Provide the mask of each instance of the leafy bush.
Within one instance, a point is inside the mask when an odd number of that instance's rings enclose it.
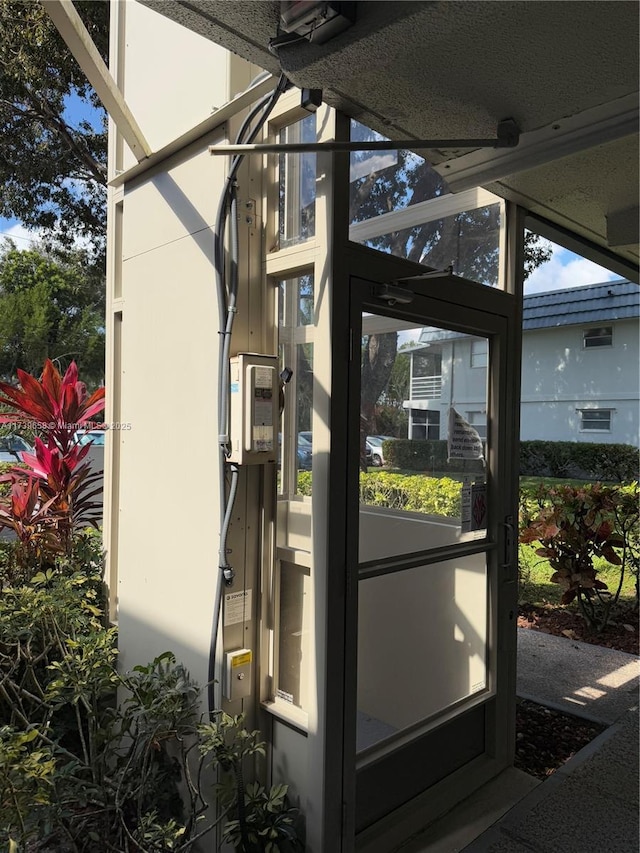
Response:
[[[198,726],[200,691],[170,652],[121,676],[116,669],[116,629],[104,627],[90,577],[49,572],[30,584],[5,588],[0,598],[0,848],[24,849],[37,840],[48,850],[94,853],[118,850],[122,853],[186,853],[221,821],[226,820],[225,836],[231,839],[243,838],[246,853],[299,849],[294,821],[298,812],[286,803],[286,785],[267,790],[258,785],[243,786],[245,759],[264,750],[255,733],[244,730],[241,717],[230,718],[219,712],[214,721]],[[213,822],[206,820],[207,803],[201,789],[201,768],[207,762],[223,771],[218,795],[219,817]],[[116,705],[116,687],[127,697]]]
[[[453,473],[466,472],[483,472],[482,462],[478,460],[453,459],[448,461],[448,448],[446,440],[421,440],[397,439],[392,441],[387,440],[383,442],[383,452],[385,460],[390,467],[406,470],[427,471],[445,471]]]
[[[538,543],[535,554],[546,559],[552,568],[551,582],[559,584],[563,591],[561,603],[566,605],[576,599],[586,622],[595,630],[601,630],[607,624],[611,609],[618,601],[627,568],[637,575],[639,558],[638,545],[638,483],[623,487],[610,487],[597,483],[578,487],[570,486],[539,487],[537,493],[530,492],[521,496],[520,542],[526,545]],[[611,592],[598,575],[595,558],[601,558],[611,565],[619,567],[619,579],[616,589]]]
[[[35,848],[62,853],[166,853],[187,853],[222,820],[228,819],[227,838],[240,837],[245,853],[298,849],[292,809],[286,803],[286,787],[244,786],[244,760],[262,749],[256,734],[242,729],[242,719],[222,716],[199,728],[200,691],[170,651],[124,675],[117,670],[116,629],[108,624],[100,537],[82,525],[96,521],[92,474],[84,458],[89,448],[74,442],[74,430],[104,407],[104,389],[88,398],[73,363],[63,378],[48,361],[40,381],[19,370],[21,389],[0,383],[0,403],[12,411],[0,413],[0,422],[18,423],[25,417],[39,424],[47,439],[36,438],[35,454],[23,453],[23,467],[12,465],[4,475],[4,493],[0,495],[0,527],[12,530],[14,538],[0,542],[0,848],[17,852]],[[231,778],[230,793],[218,799],[218,817],[212,822],[204,817],[209,807],[201,789],[201,769],[207,760]],[[235,733],[224,751],[221,745],[230,729]],[[118,705],[117,692],[126,697]]]
[[[462,484],[449,478],[432,478],[383,472],[374,472],[360,475],[360,500],[363,504],[386,507],[449,517],[459,517],[461,512],[461,496]]]
[[[627,482],[635,480],[638,476],[638,449],[630,445],[583,442],[543,441],[525,441],[520,443],[520,475],[525,476],[547,476],[557,478],[571,478],[601,480],[615,482]]]
[[[243,717],[219,713],[214,721],[199,726],[200,752],[210,760],[213,767],[222,771],[222,777],[217,787],[220,805],[231,818],[226,822],[222,839],[245,853],[293,853],[302,849],[296,828],[298,810],[289,806],[287,799],[288,785],[275,785],[268,789],[258,783],[244,784],[244,760],[248,757],[265,753],[265,744],[259,740],[259,732],[255,730],[250,732],[243,728]]]
[[[535,441],[520,442],[520,475],[601,480],[615,482],[630,482],[638,477],[639,464],[638,449],[630,445],[582,442]],[[452,473],[481,471],[481,463],[473,460],[447,460],[447,442],[443,440],[400,440],[383,442],[384,457],[390,467],[406,470],[451,472]]]
[[[360,502],[369,505],[386,507],[449,517],[459,517],[461,512],[461,483],[446,477],[440,478],[406,475],[381,471],[372,471],[366,474],[360,473]],[[312,472],[299,472],[298,477],[298,493],[307,496],[312,495]]]

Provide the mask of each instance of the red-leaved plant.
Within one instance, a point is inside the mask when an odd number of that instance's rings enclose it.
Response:
[[[77,527],[98,524],[101,505],[94,499],[101,490],[99,483],[101,472],[91,472],[90,463],[85,459],[91,444],[79,445],[74,438],[74,433],[104,409],[104,387],[88,395],[85,384],[79,380],[77,367],[74,361],[62,377],[51,361],[47,360],[40,380],[18,369],[19,388],[0,381],[0,404],[5,410],[0,413],[0,424],[5,423],[28,425],[44,436],[35,438],[35,453],[21,453],[22,462],[31,470],[16,468],[1,479],[12,482],[11,496],[0,503],[0,529],[7,527],[14,531],[29,562],[37,555],[40,562],[47,552],[52,559],[56,553],[70,554],[73,534]]]
[[[619,599],[623,575],[621,570],[619,586],[614,594],[609,591],[606,583],[598,578],[593,558],[600,557],[612,565],[623,567],[624,562],[619,550],[625,548],[625,539],[619,533],[616,509],[621,499],[619,489],[596,484],[577,487],[567,485],[548,488],[541,486],[534,506],[524,507],[520,527],[520,542],[527,544],[540,543],[535,550],[536,555],[547,559],[553,571],[550,581],[559,584],[563,591],[561,603],[568,604],[576,599],[586,623],[594,630],[602,630],[607,623],[611,607]]]

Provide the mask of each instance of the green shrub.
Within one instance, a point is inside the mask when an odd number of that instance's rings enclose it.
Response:
[[[570,478],[589,479],[616,482],[634,481],[638,476],[638,448],[623,444],[606,444],[590,442],[534,441],[522,441],[520,445],[520,476],[547,476],[557,478]]]
[[[461,494],[462,484],[458,481],[445,477],[437,478],[415,475],[408,475],[376,470],[360,474],[360,502],[367,505],[385,507],[448,517],[459,517],[461,512]],[[299,472],[298,477],[298,493],[307,496],[312,495],[312,472]]]
[[[305,496],[311,496],[312,492],[312,473],[309,471],[299,471],[297,479],[297,488],[298,494]]]
[[[373,472],[360,475],[360,500],[363,504],[386,507],[448,517],[459,517],[461,512],[461,483],[446,477],[442,478],[432,478],[416,475],[406,475],[383,472]]]
[[[618,602],[627,570],[637,576],[639,559],[638,538],[638,482],[622,487],[605,486],[599,483],[576,486],[539,486],[537,492],[530,491],[521,496],[520,521],[520,543],[536,547],[534,553],[547,561],[553,572],[548,580],[563,589],[561,604],[568,604],[576,599],[586,623],[595,630],[602,630],[608,622],[612,609]],[[616,573],[612,589],[599,575],[603,563]],[[521,559],[523,582],[527,583],[528,560]]]
[[[420,440],[398,439],[393,441],[387,440],[383,442],[383,454],[388,466],[394,468],[427,472],[445,472],[458,473],[462,472],[471,473],[483,471],[483,463],[479,460],[471,460],[457,459],[447,460],[448,449],[446,440]]]
[[[525,441],[520,443],[520,476],[545,476],[557,478],[589,479],[616,482],[627,482],[637,479],[639,467],[638,449],[630,445],[581,442],[542,441]],[[478,461],[454,459],[447,462],[447,442],[443,440],[399,440],[383,442],[383,454],[388,466],[405,470],[451,472],[482,472],[482,463]]]

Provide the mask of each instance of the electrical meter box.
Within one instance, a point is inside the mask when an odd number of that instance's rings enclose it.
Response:
[[[276,356],[247,353],[241,353],[230,359],[230,441],[231,453],[228,461],[240,464],[260,464],[276,461],[278,452],[279,392],[278,362]]]
[[[251,682],[252,652],[248,648],[225,653],[225,667],[223,696],[230,701],[246,698],[251,694]]]

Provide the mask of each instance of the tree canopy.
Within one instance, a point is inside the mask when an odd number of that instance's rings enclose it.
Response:
[[[104,252],[106,213],[106,170],[107,148],[106,114],[79,67],[40,3],[0,0],[0,179],[3,189],[0,199],[0,216],[18,220],[64,246],[74,246],[79,238],[101,259]],[[105,0],[89,0],[75,5],[103,58],[107,58],[109,3]],[[69,104],[79,104],[84,108],[78,110],[84,117],[76,121],[69,118]]]
[[[493,286],[498,283],[500,209],[494,204],[467,211],[375,237],[366,241],[369,246],[436,269],[445,269],[451,265],[455,274]],[[420,156],[407,150],[395,152],[380,152],[373,158],[366,151],[352,155],[353,180],[350,189],[350,223],[356,223],[449,193],[446,181]],[[525,278],[538,266],[548,260],[552,254],[549,245],[534,234],[528,234],[525,240]],[[352,122],[352,136],[354,140],[383,139],[379,135],[357,122]],[[373,168],[366,168],[369,159]]]
[[[18,367],[38,377],[46,358],[50,359],[63,371],[74,360],[88,386],[95,387],[104,383],[104,289],[101,274],[87,264],[82,249],[69,252],[62,258],[56,258],[40,247],[20,252],[11,241],[5,241],[4,249],[0,254],[0,379],[11,383],[15,378]]]

